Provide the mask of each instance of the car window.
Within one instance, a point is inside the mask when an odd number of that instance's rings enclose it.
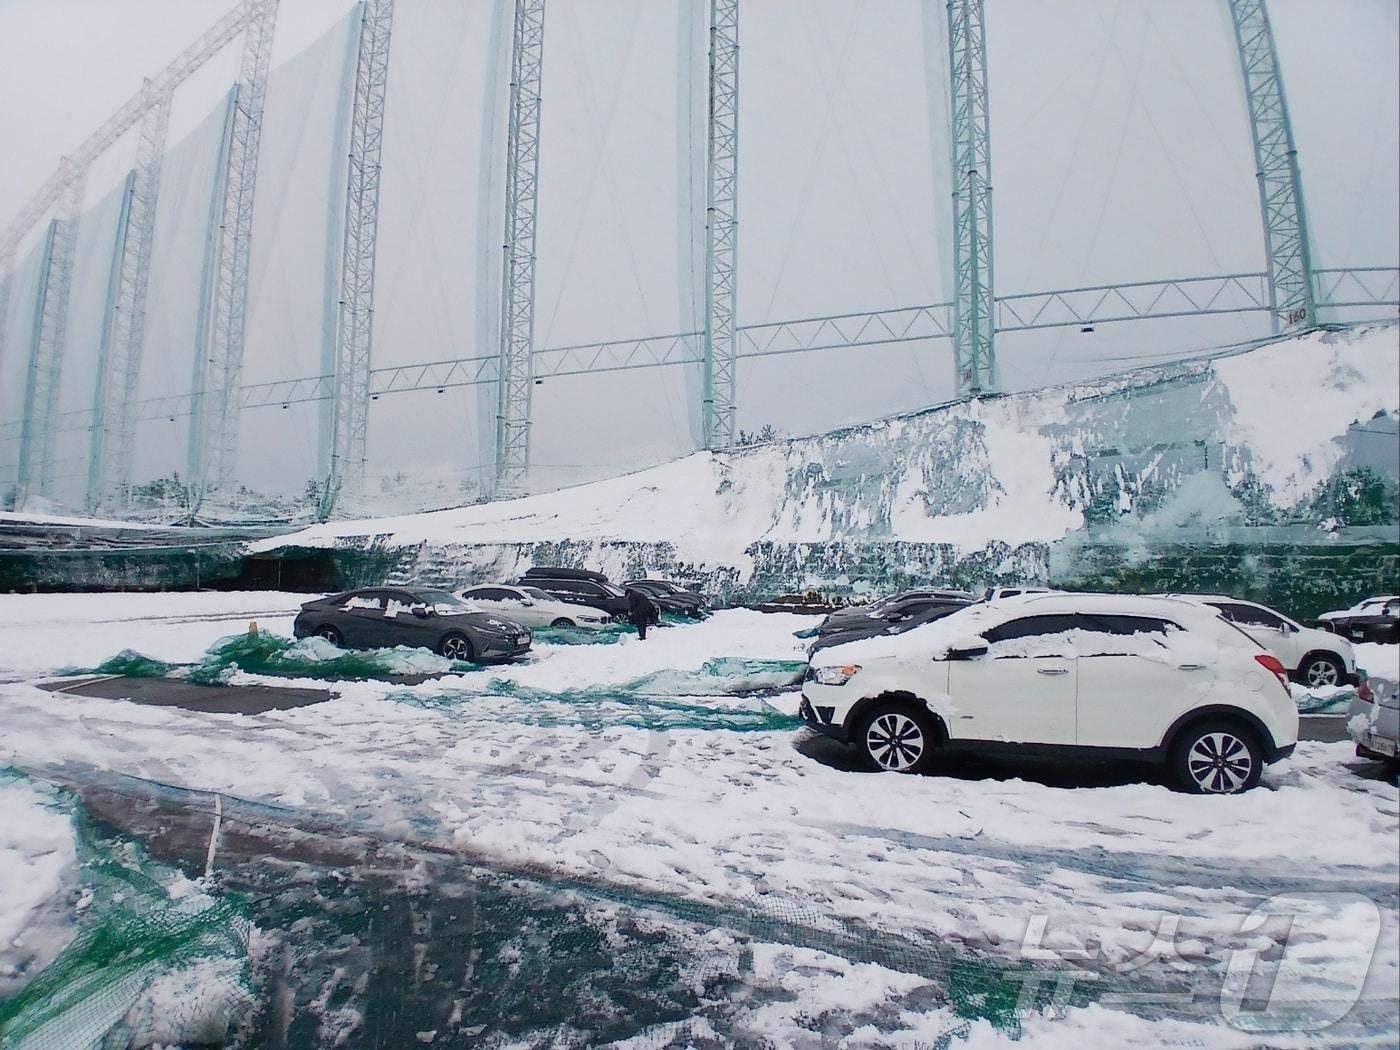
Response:
[[[529,597],[538,601],[554,601],[553,596],[538,588],[534,587],[524,587],[519,589]]]
[[[1162,618],[1133,615],[1082,614],[1083,628],[1091,632],[1127,636],[1143,634],[1165,635],[1171,632],[1183,630],[1179,625]]]
[[[1390,618],[1400,618],[1400,601],[1391,601],[1384,606],[1380,614]]]
[[[1231,602],[1212,602],[1213,607],[1217,608],[1227,620],[1246,626],[1258,626],[1279,629],[1285,624],[1282,618],[1264,609],[1243,603]]]
[[[501,588],[486,587],[474,592],[474,596],[485,601],[518,601],[519,597],[515,592]]]
[[[384,602],[383,597],[375,594],[351,594],[340,607],[342,611],[351,612],[357,612],[368,615],[384,611]]]
[[[1047,614],[1020,618],[1004,623],[983,633],[983,637],[990,643],[1000,642],[1021,638],[1065,633],[1080,626],[1073,614]]]

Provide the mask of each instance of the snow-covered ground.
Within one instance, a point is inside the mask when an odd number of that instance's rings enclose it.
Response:
[[[1261,789],[1237,798],[1200,798],[1175,793],[1135,769],[1077,772],[957,766],[946,776],[918,778],[856,772],[844,752],[799,727],[793,673],[811,617],[738,611],[605,644],[541,645],[525,660],[404,687],[377,681],[335,682],[329,703],[254,716],[218,715],[43,692],[33,681],[66,668],[92,667],[127,647],[167,662],[195,662],[216,639],[247,627],[285,634],[304,595],[251,594],[0,596],[0,767],[111,771],[285,807],[289,814],[456,848],[481,861],[709,905],[783,907],[815,929],[836,922],[957,956],[1083,969],[1088,983],[1115,995],[1181,981],[1215,988],[1189,1024],[1125,999],[1026,1020],[1023,1032],[1032,1045],[1294,1046],[1328,1036],[1251,1031],[1220,994],[1221,969],[1253,949],[1284,942],[1305,968],[1312,995],[1345,999],[1364,974],[1363,1003],[1391,1003],[1400,975],[1396,906],[1400,796],[1348,744],[1301,743],[1294,757],[1267,770]],[[791,995],[752,1008],[745,1023],[778,1046],[930,1046],[951,1022],[945,1007],[912,993],[919,980],[891,965],[836,960],[790,946],[785,955],[752,959]],[[20,902],[0,911],[0,940],[64,887],[65,854],[24,785],[0,785],[0,898]],[[1395,1024],[1371,1021],[1336,1029],[1343,1044],[1394,1044]],[[833,1001],[850,1011],[844,1042],[807,1042]],[[1001,1046],[1007,1036],[978,1021],[953,1045]],[[1296,938],[1253,913],[1262,906],[1295,914]],[[270,680],[234,671],[234,683]],[[10,896],[22,879],[31,895]],[[283,684],[326,685],[314,677]]]

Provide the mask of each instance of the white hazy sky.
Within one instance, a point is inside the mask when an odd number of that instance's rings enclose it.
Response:
[[[1253,162],[1226,0],[987,0],[998,293],[1263,269]],[[941,43],[942,0],[742,0],[739,317],[742,324],[936,302],[947,298],[947,184]],[[536,341],[546,347],[683,330],[695,327],[695,170],[703,37],[694,26],[704,0],[550,0],[546,34]],[[375,355],[381,365],[488,354],[498,250],[500,124],[499,24],[507,0],[398,0],[388,105]],[[1271,0],[1320,265],[1395,265],[1400,254],[1400,5],[1394,0]],[[230,6],[230,0],[0,0],[0,225],[5,224],[71,149]],[[270,116],[260,176],[252,299],[247,383],[318,372],[324,200],[334,207],[330,121],[344,46],[324,41],[282,74],[283,98],[312,100]],[[678,455],[691,448],[696,379],[669,369],[547,382],[536,389],[535,457],[543,479],[568,481]],[[931,404],[952,394],[946,342],[754,359],[740,367],[740,427],[809,432]],[[1063,329],[999,336],[999,362],[1009,389],[1099,373],[1158,355],[1258,336],[1260,319],[1235,316],[1131,328]],[[488,391],[386,397],[371,409],[371,472],[470,476],[484,452],[477,436],[493,412]],[[264,444],[249,454],[294,491],[314,468],[316,425],[290,412],[244,429]],[[353,6],[346,0],[281,0],[273,64],[301,55]],[[172,119],[172,149],[217,106],[236,70],[236,46],[181,89]],[[126,142],[90,175],[89,203],[95,207],[131,163]],[[185,390],[189,337],[170,320],[168,387],[141,396]],[[590,413],[581,431],[578,406],[621,396],[627,413]],[[193,244],[185,270],[197,265],[198,218],[178,230]],[[195,171],[192,146],[165,176]]]

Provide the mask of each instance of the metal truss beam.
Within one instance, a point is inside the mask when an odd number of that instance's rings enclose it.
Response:
[[[54,437],[79,224],[86,185],[86,170],[72,173],[66,181],[58,217],[51,221],[45,243],[28,369],[24,419],[17,473],[16,507],[21,509],[35,490],[43,497],[50,496],[53,479]]]
[[[75,173],[85,172],[88,166],[142,119],[155,100],[168,94],[241,33],[262,8],[263,0],[241,0],[152,79],[74,150],[0,235],[0,263],[13,258],[23,239],[52,208],[63,200]]]
[[[197,497],[227,485],[233,477],[238,437],[236,394],[242,370],[255,188],[263,111],[278,0],[258,0],[258,8],[246,28],[239,81],[231,98],[231,114],[226,126],[225,157],[210,296],[201,304],[208,321],[200,326],[206,338],[196,345],[201,392],[191,430],[189,477]]]
[[[519,494],[526,484],[530,461],[533,340],[536,262],[535,251],[541,96],[540,90],[544,29],[545,0],[516,0],[514,13],[506,185],[504,263],[498,375],[498,400],[494,478],[497,495]]]
[[[998,331],[1006,332],[1233,313],[1268,312],[1267,275],[1261,272],[1026,293],[996,299]],[[740,358],[752,358],[951,338],[951,303],[945,303],[737,327]],[[704,332],[689,333],[542,349],[534,354],[536,379],[702,363]],[[373,401],[382,395],[498,383],[499,355],[492,355],[370,369],[370,397]],[[1400,308],[1400,267],[1364,267],[1315,271],[1319,307]],[[240,408],[272,407],[329,400],[336,395],[334,374],[242,386],[237,400]],[[131,410],[133,420],[175,419],[192,413],[198,393],[137,401]],[[87,429],[92,425],[93,413],[83,409],[57,415],[55,433]],[[0,441],[13,441],[21,434],[22,422],[0,423]]]
[[[1316,323],[1310,253],[1300,172],[1278,59],[1265,0],[1228,0],[1234,27],[1251,126],[1268,266],[1268,282],[1274,333],[1308,328]]]
[[[351,123],[340,288],[337,317],[335,388],[332,413],[330,469],[317,513],[323,520],[330,515],[343,486],[357,492],[362,488],[365,473],[372,351],[375,273],[383,129],[394,0],[368,0],[362,5]]]
[[[948,0],[953,181],[954,271],[953,335],[956,383],[959,394],[979,394],[997,389],[994,347],[993,306],[992,216],[985,24],[982,0]]]
[[[141,368],[147,293],[154,242],[155,218],[172,95],[168,88],[147,109],[140,126],[137,165],[127,178],[117,232],[94,393],[86,510],[91,514],[110,502],[118,509],[124,506],[129,485],[134,429],[132,413]]]
[[[736,441],[737,381],[736,289],[738,233],[737,195],[738,126],[739,0],[711,0],[708,75],[708,126],[706,240],[705,262],[706,306],[703,354],[702,434],[706,449],[731,447]]]

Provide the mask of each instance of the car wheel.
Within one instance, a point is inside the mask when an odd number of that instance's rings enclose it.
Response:
[[[1311,688],[1341,685],[1345,672],[1344,665],[1337,657],[1327,654],[1312,654],[1306,658],[1299,668],[1299,677],[1303,684]]]
[[[574,622],[566,618],[561,617],[552,622],[550,626],[554,628],[571,628],[576,626]]]
[[[343,640],[342,636],[338,629],[330,625],[322,625],[313,632],[315,636],[320,638],[338,647],[342,646]]]
[[[936,726],[932,716],[908,703],[883,703],[875,706],[862,720],[855,738],[867,761],[878,770],[905,773],[924,773],[931,769],[937,744]]]
[[[439,644],[438,653],[451,660],[462,662],[471,662],[474,658],[474,651],[471,641],[463,635],[454,633],[444,637]]]
[[[1263,766],[1262,750],[1255,734],[1237,723],[1226,721],[1203,721],[1187,728],[1179,734],[1172,747],[1171,760],[1176,780],[1183,791],[1198,794],[1237,794],[1251,789],[1259,782]]]

